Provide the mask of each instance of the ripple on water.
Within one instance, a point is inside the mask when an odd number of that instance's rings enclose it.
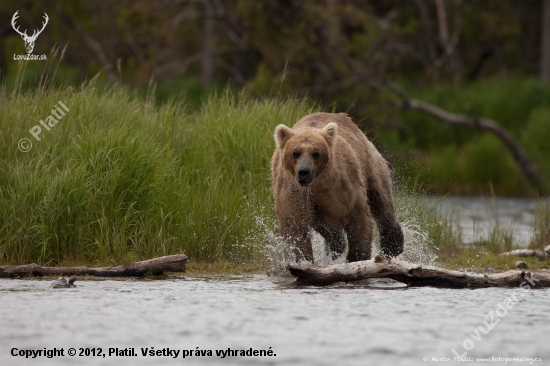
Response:
[[[465,340],[486,320],[485,316],[507,298],[514,289],[458,290],[390,287],[387,280],[368,283],[302,288],[283,286],[281,279],[265,276],[198,279],[188,278],[160,281],[80,281],[81,287],[70,291],[56,290],[49,287],[51,281],[35,280],[0,280],[0,295],[2,302],[0,322],[0,364],[10,365],[19,359],[8,357],[10,348],[97,347],[161,347],[215,349],[239,348],[274,349],[277,356],[271,359],[250,359],[236,358],[225,360],[229,364],[241,364],[348,365],[381,364],[410,365],[421,364],[424,356],[453,356],[451,349],[459,350]],[[550,290],[533,290],[502,319],[497,327],[475,344],[472,355],[541,357],[548,359],[550,352],[546,346],[546,327],[550,311]],[[117,365],[151,364],[151,359],[141,357],[116,359]],[[213,359],[198,359],[185,359],[186,364],[212,364]],[[181,364],[181,360],[155,359],[155,364]],[[55,361],[44,360],[46,364],[70,364],[70,359]],[[85,364],[106,364],[92,359],[78,359]]]

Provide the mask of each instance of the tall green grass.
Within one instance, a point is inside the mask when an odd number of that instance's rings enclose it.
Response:
[[[532,222],[533,235],[532,239],[530,243],[530,247],[534,249],[542,249],[550,244],[550,201],[546,200],[547,201],[542,200],[538,202],[538,203],[535,209],[533,223]]]
[[[99,91],[90,83],[84,86],[55,89],[38,88],[24,92],[3,92],[0,96],[0,232],[0,263],[16,264],[34,262],[51,265],[72,262],[95,264],[123,263],[173,253],[184,253],[196,260],[226,259],[237,262],[254,261],[261,253],[261,244],[245,239],[254,236],[257,211],[272,209],[268,163],[273,150],[272,130],[279,123],[291,124],[316,108],[307,101],[255,100],[228,92],[210,96],[198,112],[187,112],[185,101],[170,101],[158,106],[142,99],[123,87]],[[29,129],[48,116],[59,100],[71,110],[49,132],[43,129],[38,142],[30,135]],[[18,141],[23,138],[31,140],[34,147],[27,153],[18,150]]]

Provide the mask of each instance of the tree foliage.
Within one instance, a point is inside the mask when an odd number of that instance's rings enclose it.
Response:
[[[83,69],[87,75],[103,70],[111,78],[139,85],[183,75],[199,75],[204,59],[211,59],[215,80],[223,83],[229,80],[239,85],[267,89],[285,77],[285,86],[290,90],[328,98],[356,82],[359,74],[370,79],[396,75],[420,83],[450,80],[457,82],[484,77],[521,73],[536,73],[539,66],[541,15],[541,2],[537,0],[514,1],[510,0],[409,0],[353,1],[329,0],[301,1],[297,0],[265,1],[242,0],[128,1],[75,2],[68,0],[51,0],[38,3],[30,1],[0,4],[0,18],[5,25],[0,30],[0,47],[4,53],[2,63],[4,73],[14,73],[15,63],[9,56],[21,49],[16,40],[19,36],[11,30],[10,19],[16,10],[20,11],[21,21],[30,28],[38,23],[43,12],[50,14],[50,23],[39,39],[40,49],[50,48],[55,44],[69,44],[65,57],[67,63]]]

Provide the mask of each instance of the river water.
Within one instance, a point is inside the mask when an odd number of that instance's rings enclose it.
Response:
[[[451,196],[447,197],[426,197],[427,204],[435,207],[440,214],[453,220],[456,228],[461,233],[462,239],[465,243],[477,242],[486,239],[493,227],[498,224],[501,228],[511,230],[515,244],[520,247],[524,247],[528,245],[532,235],[532,221],[538,200],[527,198],[505,198],[477,197]]]
[[[294,287],[290,277],[256,275],[201,278],[173,277],[168,279],[120,280],[77,280],[75,289],[54,289],[50,287],[52,280],[29,279],[17,280],[0,279],[0,365],[320,365],[419,365],[437,362],[452,364],[476,363],[509,364],[550,364],[549,332],[550,290],[534,289],[494,289],[460,290],[425,288],[408,288],[389,280],[374,280],[351,284],[338,284],[328,287]],[[63,356],[24,358],[25,351],[50,350],[63,348]],[[464,362],[454,361],[458,354],[466,357]],[[76,350],[76,356],[68,356],[71,348]],[[161,355],[150,356],[152,348]],[[236,354],[229,357],[228,349]],[[116,347],[122,355],[116,356]],[[489,358],[485,362],[477,358]]]

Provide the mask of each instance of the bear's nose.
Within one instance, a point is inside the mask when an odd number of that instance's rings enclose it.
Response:
[[[308,168],[301,168],[300,170],[299,168],[298,174],[300,178],[304,178],[308,176],[311,172],[312,171]]]

